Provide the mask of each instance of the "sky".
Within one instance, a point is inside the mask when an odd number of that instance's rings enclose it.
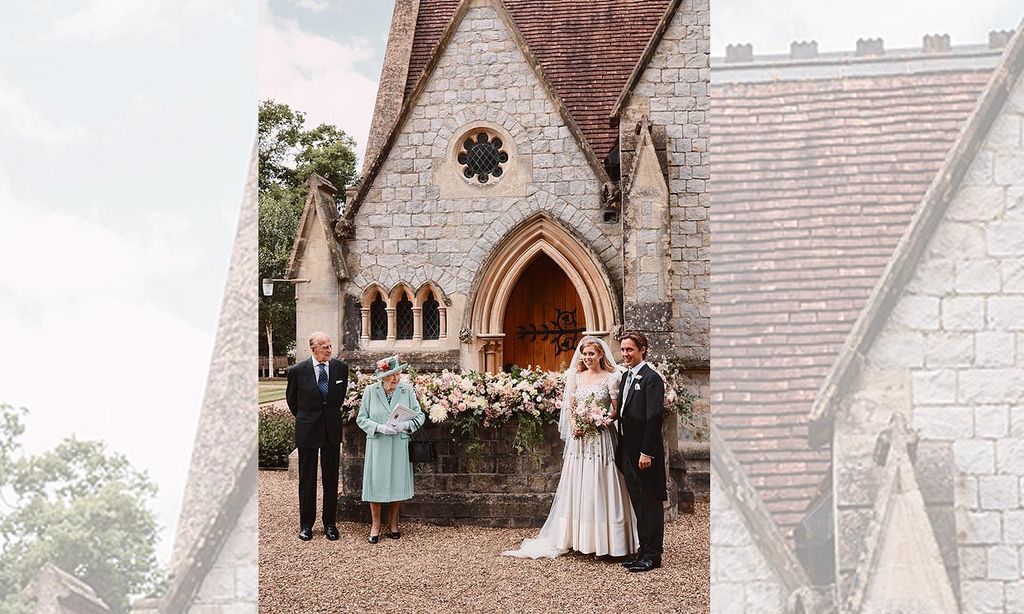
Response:
[[[162,529],[159,556],[165,563],[170,553],[209,362],[248,160],[255,134],[255,100],[273,98],[307,113],[309,125],[331,122],[355,137],[360,155],[364,148],[394,3],[383,0],[8,0],[0,11],[0,228],[0,257],[5,263],[0,281],[0,401],[30,408],[25,444],[29,452],[47,449],[67,435],[102,440],[152,476],[161,488],[155,506]],[[818,0],[712,0],[712,52],[721,56],[728,42],[752,42],[756,53],[785,53],[791,40],[818,39],[821,51],[853,49],[857,37],[883,37],[888,48],[919,45],[924,33],[950,33],[954,44],[985,43],[989,30],[1016,27],[1023,13],[1018,0],[977,0],[968,7],[952,0],[825,2]]]
[[[248,0],[7,0],[0,14],[0,253],[0,401],[30,409],[23,441],[28,452],[47,450],[66,436],[101,440],[149,474],[160,488],[153,506],[162,529],[158,558],[168,560],[178,517],[255,130],[257,7]]]

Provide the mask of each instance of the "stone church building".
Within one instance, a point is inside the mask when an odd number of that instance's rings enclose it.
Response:
[[[292,256],[289,276],[309,282],[297,284],[297,360],[309,356],[303,340],[314,329],[334,334],[344,359],[363,368],[382,356],[399,353],[416,368],[497,371],[515,365],[558,369],[569,361],[581,335],[597,335],[617,347],[616,336],[624,329],[643,330],[651,339],[655,359],[678,359],[706,389],[709,354],[709,177],[708,144],[709,10],[707,0],[562,0],[540,3],[527,0],[397,0],[360,183],[349,189],[340,216],[334,206],[338,188],[314,176]]]
[[[1024,33],[993,31],[987,44],[952,46],[947,35],[926,35],[919,49],[886,50],[881,39],[859,40],[855,54],[818,54],[815,42],[794,42],[789,56],[754,57],[748,45],[729,45],[726,59],[714,67],[713,96],[716,296],[713,331],[715,360],[712,497],[712,612],[969,613],[1024,613],[1024,282]]]

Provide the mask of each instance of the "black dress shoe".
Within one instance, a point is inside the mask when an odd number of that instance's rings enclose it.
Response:
[[[385,535],[389,538],[392,539],[399,539],[401,535],[400,531],[390,531]]]
[[[374,544],[378,543],[380,539],[380,535],[379,534],[377,535],[370,535],[368,538],[368,542],[372,544]]]
[[[301,528],[299,534],[299,538],[304,541],[309,541],[313,537],[311,528]]]
[[[660,558],[655,558],[645,558],[632,565],[628,566],[627,568],[629,572],[647,572],[661,567],[661,562]]]
[[[624,567],[628,567],[637,563],[640,559],[639,555],[634,555],[629,557],[625,560],[620,563]]]
[[[325,534],[327,539],[333,541],[339,539],[339,534],[338,530],[336,526],[329,526],[325,528]]]

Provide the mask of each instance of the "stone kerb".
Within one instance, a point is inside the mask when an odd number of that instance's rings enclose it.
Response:
[[[499,429],[480,429],[482,449],[479,457],[471,457],[460,442],[454,440],[448,424],[426,424],[416,435],[416,439],[433,441],[437,454],[436,462],[414,464],[414,498],[402,505],[403,517],[437,524],[517,527],[540,526],[547,516],[560,475],[563,445],[554,423],[545,426],[544,439],[535,456],[516,454],[513,445],[517,422],[513,419]],[[369,522],[369,507],[361,499],[365,435],[354,423],[346,423],[342,430],[341,494],[339,498],[339,516],[341,520]]]

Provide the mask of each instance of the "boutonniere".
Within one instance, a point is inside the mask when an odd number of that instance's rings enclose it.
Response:
[[[638,374],[634,376],[634,380],[637,381],[641,380],[643,376]]]

